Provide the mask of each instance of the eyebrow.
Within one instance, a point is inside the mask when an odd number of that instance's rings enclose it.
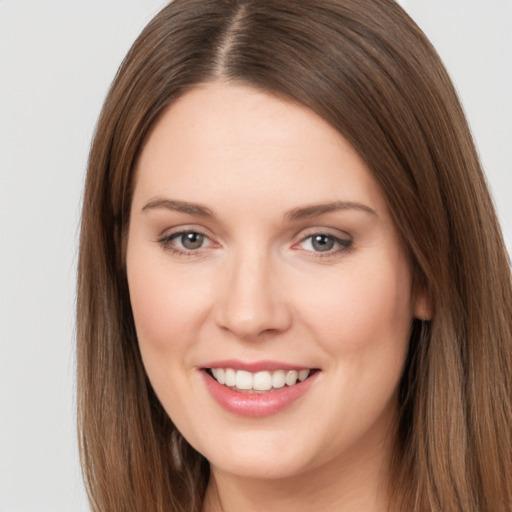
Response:
[[[157,198],[146,204],[141,210],[144,211],[156,209],[160,209],[160,208],[203,217],[214,217],[212,211],[205,207],[194,203],[169,199]]]
[[[358,210],[377,217],[377,213],[371,208],[365,205],[359,203],[343,201],[336,201],[334,202],[320,204],[303,207],[299,207],[292,210],[284,216],[289,220],[300,220],[306,218],[310,218],[322,215],[328,213],[343,210]]]
[[[295,208],[285,214],[286,219],[292,221],[315,217],[324,214],[342,210],[358,210],[377,217],[376,211],[367,206],[359,203],[343,201],[335,201],[333,202],[325,203]],[[213,218],[214,214],[211,210],[199,204],[176,200],[161,198],[157,198],[147,203],[142,209],[142,211],[157,209],[165,209],[182,213],[204,217]]]

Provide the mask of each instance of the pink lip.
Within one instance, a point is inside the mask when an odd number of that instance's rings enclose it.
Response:
[[[263,361],[249,362],[245,362],[238,360],[233,359],[227,360],[216,361],[204,364],[201,368],[230,368],[236,370],[244,370],[253,373],[260,371],[292,370],[298,371],[304,369],[308,369],[311,367],[295,365],[285,362],[265,360]]]
[[[310,388],[320,372],[316,372],[305,380],[290,387],[286,386],[282,388],[260,394],[252,394],[234,391],[225,386],[220,384],[205,371],[201,371],[207,388],[212,396],[224,409],[233,414],[241,416],[252,417],[263,417],[278,413],[286,408],[305,394]],[[276,369],[291,368],[286,366],[280,366]],[[219,367],[230,368],[234,367],[228,365]]]

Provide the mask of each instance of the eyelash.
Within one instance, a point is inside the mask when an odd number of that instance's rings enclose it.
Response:
[[[334,248],[326,251],[317,251],[310,249],[305,249],[316,258],[327,258],[339,255],[348,252],[352,247],[353,242],[351,238],[343,239],[328,232],[317,231],[309,234],[301,239],[301,241],[295,244],[293,248],[300,246],[309,240],[311,245],[314,243],[315,237],[322,237],[331,241],[332,241]]]
[[[202,255],[204,249],[212,245],[216,245],[209,236],[198,230],[189,229],[191,230],[183,230],[175,232],[158,239],[158,243],[160,243],[165,250],[168,250],[179,256],[198,256]],[[343,239],[336,236],[331,233],[320,231],[316,231],[304,237],[291,248],[298,251],[300,246],[310,239],[311,246],[315,237],[322,237],[333,243],[334,249],[330,249],[326,251],[316,251],[312,249],[304,249],[315,258],[329,258],[347,252],[352,248],[353,242],[351,238]],[[197,235],[203,238],[203,242],[200,247],[193,249],[181,248],[176,246],[176,240],[182,240],[185,235]],[[203,247],[204,241],[208,241],[208,245]]]
[[[159,239],[158,241],[166,251],[168,250],[179,256],[199,256],[202,252],[202,250],[214,244],[209,236],[197,230],[189,229],[191,230],[183,230],[169,234]],[[175,241],[180,239],[183,240],[184,235],[198,235],[204,238],[204,241],[209,241],[209,245],[205,247],[202,246],[195,249],[188,249],[184,247],[180,248],[175,245]]]

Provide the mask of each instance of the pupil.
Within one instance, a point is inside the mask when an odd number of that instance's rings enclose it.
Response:
[[[187,249],[196,249],[202,246],[204,240],[204,236],[198,233],[187,233],[182,236],[182,242],[183,246]]]
[[[313,237],[312,243],[313,247],[316,251],[324,252],[328,251],[332,249],[334,245],[334,240],[331,236],[325,235],[317,235]]]

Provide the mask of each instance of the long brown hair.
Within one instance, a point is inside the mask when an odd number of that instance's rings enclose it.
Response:
[[[123,244],[129,218],[134,168],[144,140],[166,107],[197,84],[220,79],[251,86],[311,108],[350,141],[368,165],[386,197],[395,222],[410,255],[416,285],[427,291],[433,310],[431,321],[413,323],[408,359],[400,386],[399,420],[392,475],[394,510],[445,512],[502,512],[512,510],[512,289],[509,262],[491,200],[469,130],[453,86],[434,48],[415,24],[393,0],[174,0],[149,23],[132,47],[117,74],[104,105],[91,149],[83,206],[78,275],[77,335],[78,339],[78,414],[82,463],[91,503],[94,512],[173,511],[200,511],[209,475],[209,464],[179,434],[152,391],[141,362],[127,288]]]

